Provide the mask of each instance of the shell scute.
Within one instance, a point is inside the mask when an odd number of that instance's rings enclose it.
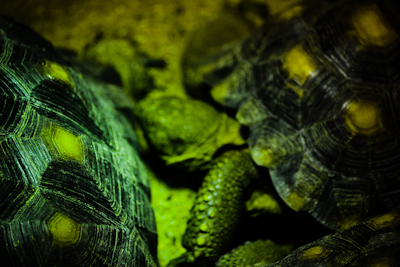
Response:
[[[118,266],[157,266],[156,259],[157,238],[154,214],[150,204],[150,193],[148,177],[136,151],[137,141],[130,123],[111,96],[128,99],[122,105],[129,104],[130,100],[119,87],[105,83],[86,73],[80,73],[81,69],[54,49],[51,44],[27,27],[6,17],[0,17],[0,122],[0,239],[0,256],[7,266]]]

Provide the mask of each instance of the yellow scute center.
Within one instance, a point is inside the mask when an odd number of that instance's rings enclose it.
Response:
[[[315,62],[312,58],[304,49],[301,45],[300,45],[293,48],[283,55],[283,69],[285,69],[289,76],[289,79],[295,79],[298,83],[302,85],[306,81],[308,77],[314,73],[317,68],[317,66]]]
[[[46,69],[46,73],[48,77],[52,79],[61,81],[68,85],[72,87],[72,81],[70,75],[63,66],[62,66],[57,63],[49,61],[46,61],[44,65]]]
[[[316,247],[312,247],[305,251],[301,256],[301,257],[303,260],[315,258],[321,258],[327,255],[329,252],[330,251],[325,248],[320,246],[314,246]]]
[[[296,211],[299,211],[304,207],[305,203],[305,198],[297,192],[291,192],[285,200],[289,207]]]
[[[376,5],[365,7],[359,9],[352,17],[352,22],[354,30],[356,36],[363,45],[381,46],[385,46],[389,44],[393,41],[398,38],[397,34],[394,30],[384,19],[379,9]]]
[[[83,145],[82,141],[79,137],[65,129],[59,126],[54,124],[50,124],[50,125],[42,129],[41,136],[49,151],[54,155],[63,159],[70,160],[76,160],[83,163],[84,161],[84,156]]]
[[[57,128],[54,138],[54,142],[56,145],[61,156],[64,157],[77,160],[82,162],[83,160],[83,148],[82,141],[77,136],[72,133],[61,128]]]
[[[272,150],[267,148],[255,148],[251,150],[251,154],[253,159],[256,164],[260,166],[269,167],[273,165],[274,161],[274,154]]]
[[[70,246],[75,244],[79,241],[80,237],[81,227],[78,223],[71,219],[67,216],[61,213],[57,212],[50,219],[47,224],[48,224],[49,230],[53,237],[53,243],[61,247],[66,246]]]
[[[370,134],[377,131],[383,127],[380,114],[379,109],[376,103],[360,101],[356,100],[349,104],[347,112],[345,116],[345,122],[348,127],[352,133],[357,134]]]
[[[392,214],[386,214],[375,218],[374,220],[373,218],[373,222],[377,224],[378,225],[386,224],[390,223],[396,219],[398,219]]]
[[[396,225],[400,223],[400,220],[397,214],[396,214],[388,213],[390,214],[385,214],[374,218],[369,221],[368,224],[372,229],[380,229],[385,227],[392,226]]]

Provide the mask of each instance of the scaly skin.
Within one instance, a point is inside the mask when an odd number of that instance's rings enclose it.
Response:
[[[184,266],[188,264],[196,266],[207,266],[211,263],[217,261],[218,257],[228,251],[235,239],[239,224],[244,217],[246,206],[245,191],[252,180],[259,177],[257,169],[247,149],[243,149],[239,146],[234,150],[229,150],[216,157],[217,150],[227,144],[239,145],[243,143],[237,122],[223,113],[217,112],[213,107],[202,102],[189,99],[184,99],[169,95],[164,95],[156,93],[138,103],[135,113],[149,142],[162,156],[166,163],[192,170],[205,168],[209,170],[197,195],[182,243],[188,252],[170,263],[169,266]],[[263,254],[263,262],[271,262],[281,258],[289,252],[287,247],[271,246],[271,254]],[[253,259],[259,259],[261,254],[259,249],[257,256],[248,256]],[[243,256],[243,252],[238,254]]]
[[[216,159],[212,164],[211,169],[204,179],[202,186],[198,193],[195,203],[191,211],[191,217],[187,224],[187,229],[183,238],[183,246],[187,248],[192,259],[201,262],[205,259],[215,263],[219,256],[226,252],[233,241],[245,209],[244,193],[244,189],[251,179],[257,176],[257,171],[248,151],[228,151]]]
[[[279,246],[275,244],[270,240],[258,240],[254,242],[247,242],[235,249],[231,252],[220,257],[220,258],[216,264],[217,267],[228,266],[251,266],[254,264],[268,264],[280,260],[286,256],[293,249],[292,245]]]
[[[246,210],[245,205],[245,191],[247,187],[253,180],[257,180],[259,176],[256,166],[252,160],[248,149],[242,150],[231,150],[224,153],[213,161],[211,164],[210,170],[205,177],[202,185],[198,193],[187,225],[187,229],[183,237],[183,246],[189,251],[180,257],[170,262],[169,266],[209,266],[218,260],[218,258],[229,250],[236,237],[239,230],[239,226],[244,216]],[[228,262],[238,266],[243,266],[240,264],[263,263],[271,263],[281,259],[285,256],[292,250],[293,246],[278,246],[269,240],[267,241],[260,241],[243,245],[226,258],[219,260],[224,267]]]
[[[203,169],[207,169],[209,164],[217,150],[225,145],[241,145],[245,143],[244,139],[240,136],[240,125],[234,120],[223,113],[219,112],[210,105],[200,101],[186,99],[171,95],[166,95],[159,92],[154,92],[138,103],[134,111],[150,144],[165,161],[167,165],[172,165],[184,168],[189,171]]]

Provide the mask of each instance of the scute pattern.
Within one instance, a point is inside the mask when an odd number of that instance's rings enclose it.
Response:
[[[368,0],[324,1],[292,0],[284,1],[266,0],[270,12],[265,24],[246,39],[236,38],[236,44],[230,37],[216,47],[209,43],[205,32],[209,29],[213,36],[220,36],[214,32],[212,22],[195,34],[184,55],[183,66],[188,93],[195,97],[220,104],[237,111],[236,120],[251,129],[248,141],[252,161],[261,167],[249,173],[258,173],[268,185],[275,188],[280,197],[292,210],[308,212],[323,225],[338,232],[300,248],[272,266],[396,266],[400,263],[399,248],[400,171],[399,167],[400,151],[399,104],[400,4],[392,0],[377,1]],[[232,217],[207,218],[208,207],[204,203],[205,198],[216,209],[244,208],[242,196],[248,175],[240,175],[241,179],[231,179],[229,171],[211,180],[209,175],[216,172],[212,166],[197,196],[182,243],[188,252],[171,262],[169,266],[184,266],[188,263],[198,266],[207,266],[228,249],[226,240],[240,236],[236,227],[222,238],[216,237],[220,230],[209,226],[224,223],[225,230],[245,217],[244,212]],[[270,263],[267,252],[262,259],[257,241],[245,244],[220,258],[217,266],[241,266],[240,262],[245,261],[254,266]],[[228,201],[223,203],[215,197],[236,185],[235,191],[226,194]],[[251,168],[251,161],[235,161],[235,169]],[[271,237],[276,230],[266,219],[264,227]],[[289,4],[277,13],[273,11],[283,2]],[[287,227],[282,227],[280,236],[284,239]],[[223,179],[216,190],[212,185]],[[199,94],[195,89],[210,89]],[[234,158],[228,155],[227,162],[234,162]],[[314,229],[303,230],[311,235]],[[294,228],[300,220],[291,222]],[[261,170],[269,171],[272,185],[268,175]],[[216,161],[224,155],[215,155]],[[226,31],[236,29],[227,27]],[[282,242],[279,237],[274,241]]]
[[[0,17],[0,91],[1,95],[0,118],[0,258],[10,266],[156,266],[156,253],[157,241],[154,215],[150,203],[150,193],[148,177],[136,151],[137,143],[131,124],[118,109],[132,108],[130,101],[115,101],[126,98],[119,87],[96,80],[90,76],[81,74],[76,66],[66,60],[46,41],[29,28],[6,17]]]
[[[268,265],[261,265],[270,267],[279,266],[324,266],[328,267],[333,266],[371,266],[382,266],[389,267],[396,266],[400,261],[400,248],[399,213],[396,211],[389,213],[380,215],[380,216],[366,221],[341,232],[320,239],[304,246],[296,250],[280,262]]]
[[[397,191],[400,186],[398,162],[400,155],[399,136],[399,72],[400,30],[398,20],[399,7],[396,1],[347,1],[340,3],[322,3],[315,5],[303,0],[302,12],[290,20],[270,21],[252,36],[229,50],[222,51],[219,60],[209,63],[203,62],[193,68],[214,69],[202,75],[205,81],[215,86],[211,92],[215,99],[224,105],[238,109],[237,117],[240,122],[250,127],[251,134],[249,143],[254,161],[261,166],[268,167],[275,187],[282,198],[292,209],[308,211],[323,224],[333,229],[344,229],[377,212],[400,207],[400,199]],[[217,82],[222,69],[233,70],[222,81]]]

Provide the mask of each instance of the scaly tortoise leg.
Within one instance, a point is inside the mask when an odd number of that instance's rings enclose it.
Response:
[[[219,157],[213,162],[210,170],[205,178],[201,188],[198,193],[195,203],[191,211],[191,217],[187,224],[187,229],[183,237],[183,246],[189,251],[180,257],[170,262],[169,266],[185,266],[189,263],[198,266],[208,266],[212,262],[216,262],[218,258],[229,250],[237,232],[240,221],[244,216],[245,208],[244,190],[251,180],[258,177],[257,170],[247,149],[241,151],[227,151]],[[282,250],[272,253],[274,257],[268,256],[271,262],[281,259],[289,252],[287,247]],[[270,243],[262,246],[272,248]]]

